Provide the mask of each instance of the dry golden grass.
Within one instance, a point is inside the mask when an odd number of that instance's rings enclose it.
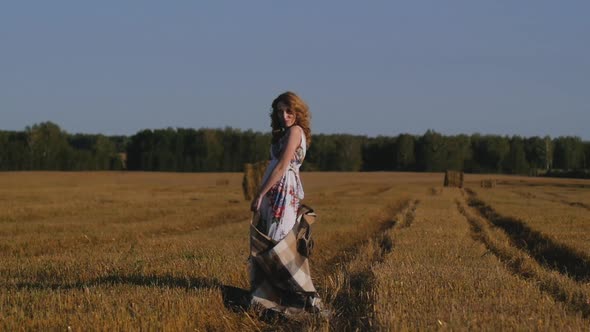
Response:
[[[584,224],[580,206],[566,204],[560,200],[586,203],[589,183],[582,181],[498,177],[497,188],[478,188],[482,177],[466,175],[464,184],[477,192],[473,196],[455,188],[442,188],[443,173],[301,173],[306,194],[305,202],[319,213],[313,231],[317,246],[311,259],[312,274],[320,294],[335,315],[329,320],[314,316],[299,322],[261,316],[237,303],[249,288],[247,271],[249,202],[243,199],[240,173],[185,174],[167,173],[86,172],[74,173],[46,172],[0,172],[0,330],[52,329],[95,330],[165,329],[170,330],[297,330],[481,329],[584,330],[590,325],[584,303],[589,283],[548,268],[512,242],[509,235],[480,214],[469,199],[478,198],[500,213],[510,215],[512,205],[526,209],[537,198],[542,201],[522,219],[533,229],[555,235],[555,241],[586,250],[583,244],[564,238],[542,218],[555,209],[576,216],[575,225]],[[585,230],[581,238],[590,236],[590,230]]]
[[[549,236],[559,242],[582,251],[590,257],[590,182],[581,180],[570,180],[530,181],[525,178],[514,178],[498,182],[497,187],[489,189],[472,186],[473,190],[482,201],[492,206],[496,212],[503,216],[519,219],[534,229]]]
[[[480,240],[458,208],[453,202],[463,201],[460,189],[444,189],[439,195],[422,196],[410,228],[395,228],[390,232],[394,248],[392,254],[388,255],[384,262],[374,269],[377,281],[375,311],[377,329],[390,330],[431,330],[435,329],[486,330],[548,330],[565,329],[584,330],[589,324],[578,312],[567,312],[567,305],[551,298],[537,286],[536,280],[527,280],[511,269]],[[509,246],[508,241],[498,240]]]

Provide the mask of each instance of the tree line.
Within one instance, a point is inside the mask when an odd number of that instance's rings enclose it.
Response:
[[[124,170],[195,172],[238,172],[243,170],[243,165],[265,159],[269,157],[270,134],[233,128],[209,129],[172,128],[140,131],[131,136],[109,136],[98,134],[69,134],[52,122],[45,122],[28,127],[23,131],[0,131],[0,170]],[[586,142],[575,136],[549,137],[531,137],[488,135],[443,135],[430,129],[422,135],[400,134],[396,136],[384,136],[372,137],[344,134],[315,134],[302,169],[310,171],[418,171],[435,172],[449,169],[475,173],[539,174],[587,176],[590,165],[590,142]]]

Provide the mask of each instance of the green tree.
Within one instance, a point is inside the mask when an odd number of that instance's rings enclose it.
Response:
[[[583,143],[584,147],[584,163],[583,168],[586,169],[590,169],[590,142],[585,142]]]
[[[502,168],[504,161],[507,157],[510,150],[509,140],[505,137],[491,135],[486,137],[484,143],[487,162],[487,166],[491,168],[491,170],[498,173],[502,173]]]
[[[363,160],[362,152],[362,148],[365,143],[362,137],[344,134],[326,135],[314,135],[313,143],[306,158],[305,169],[308,170],[334,171],[357,171],[361,169]]]
[[[110,140],[110,139],[103,135],[98,135],[94,143],[93,150],[95,163],[95,169],[100,170],[110,170],[114,159],[117,158],[117,154],[114,142]]]
[[[338,159],[336,166],[336,170],[341,171],[360,171],[362,164],[362,154],[361,150],[362,142],[360,138],[352,135],[338,135],[336,141],[341,153]]]
[[[543,138],[537,136],[533,137],[527,138],[524,141],[524,146],[527,163],[534,169],[548,169],[552,158],[551,153],[551,140],[547,137]]]
[[[427,172],[440,171],[444,171],[447,167],[447,149],[445,139],[442,135],[432,130],[428,130],[419,140],[418,148],[419,154],[418,153],[419,169]]]
[[[0,170],[9,170],[10,168],[9,164],[10,162],[8,155],[9,138],[7,132],[0,131]]]
[[[132,136],[127,147],[127,169],[132,170],[143,170],[147,171],[152,170],[153,139],[153,135],[152,131],[148,129],[144,129]]]
[[[165,129],[161,129],[153,131],[153,136],[152,147],[153,151],[152,160],[152,169],[156,171],[175,171],[176,169],[177,162],[175,154],[175,149],[176,131],[172,128]]]
[[[383,136],[377,136],[379,137],[366,139],[361,149],[362,151],[362,170],[367,171],[377,171],[392,170],[396,168],[396,142],[395,138]]]
[[[566,136],[568,137],[559,137],[554,140],[554,167],[560,169],[571,170],[583,168],[584,150],[584,145],[579,137]]]
[[[459,135],[455,136],[451,136],[446,138],[446,150],[447,154],[446,161],[446,169],[461,171],[465,169],[465,165],[467,161],[471,159],[471,154],[472,156],[470,137],[465,135]]]
[[[67,141],[66,134],[55,124],[51,122],[44,122],[26,128],[27,141],[29,150],[31,154],[31,161],[30,169],[53,170],[64,169],[68,169],[68,159],[71,153],[71,149]]]
[[[202,154],[200,154],[201,158],[201,170],[210,172],[215,171],[220,171],[222,167],[223,156],[224,150],[221,132],[219,130],[211,129],[201,129],[199,132],[199,139],[198,143],[201,147]]]
[[[243,157],[244,143],[243,139],[244,137],[239,129],[234,129],[226,126],[222,133],[222,143],[223,149],[222,166],[221,171],[238,171],[242,169],[243,162],[242,157]]]
[[[415,170],[416,165],[415,146],[415,136],[408,134],[401,134],[397,137],[396,144],[396,156],[397,170]]]
[[[525,147],[525,142],[521,137],[517,136],[513,136],[510,140],[510,148],[508,156],[506,162],[505,169],[509,172],[513,174],[528,174],[529,170],[529,165],[526,158]]]

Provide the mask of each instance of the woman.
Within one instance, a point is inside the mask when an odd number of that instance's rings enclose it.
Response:
[[[311,141],[310,116],[308,107],[304,101],[293,92],[285,92],[277,97],[272,104],[271,118],[272,136],[270,153],[271,159],[263,177],[260,189],[251,204],[251,210],[255,212],[251,227],[251,247],[250,268],[252,292],[252,303],[259,304],[266,308],[288,313],[305,308],[319,308],[320,302],[310,276],[307,255],[303,256],[297,248],[297,236],[315,216],[309,208],[301,206],[300,202],[304,196],[299,170]]]

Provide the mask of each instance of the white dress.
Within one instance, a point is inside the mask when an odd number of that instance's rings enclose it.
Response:
[[[306,142],[305,135],[302,130],[300,143],[290,161],[289,166],[281,178],[266,194],[263,198],[261,203],[260,212],[261,218],[266,226],[266,234],[275,241],[279,241],[285,237],[291,230],[295,224],[296,220],[296,215],[300,205],[300,201],[304,198],[304,193],[299,173],[299,169],[305,157],[306,151]],[[272,145],[270,151],[271,159],[263,177],[262,183],[264,183],[278,163],[280,157],[287,144],[286,134],[277,143]]]

